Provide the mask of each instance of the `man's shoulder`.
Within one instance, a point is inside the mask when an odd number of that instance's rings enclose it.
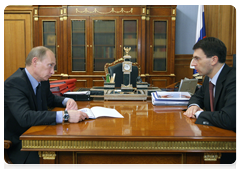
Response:
[[[233,77],[235,75],[236,77],[236,68],[235,67],[231,67],[226,64],[225,65],[225,66],[222,72],[225,72],[229,75],[233,74]]]
[[[236,79],[236,68],[234,67],[228,67],[228,71],[227,74],[226,79]]]
[[[5,85],[11,83],[9,84],[14,83],[18,84],[16,85],[21,85],[22,82],[26,82],[26,76],[23,74],[26,74],[24,70],[24,68],[20,68],[15,72],[11,75],[11,76],[7,78],[4,82]]]

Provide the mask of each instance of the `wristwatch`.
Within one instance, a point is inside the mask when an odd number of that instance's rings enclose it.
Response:
[[[70,115],[69,117],[68,111],[65,110],[64,112],[63,119],[64,122],[68,122]]]

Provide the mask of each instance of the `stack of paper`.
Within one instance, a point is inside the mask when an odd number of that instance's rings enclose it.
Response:
[[[186,92],[153,92],[152,94],[151,92],[152,104],[155,105],[171,105],[176,106],[176,105],[180,106],[184,106],[187,105],[189,100],[191,96],[190,93]]]

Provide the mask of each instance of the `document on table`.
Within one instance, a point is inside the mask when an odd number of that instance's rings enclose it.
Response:
[[[86,113],[86,115],[87,113],[90,119],[95,119],[99,117],[106,117],[121,118],[125,118],[115,109],[108,108],[97,106],[93,107],[91,109],[89,108],[85,108],[79,109],[79,110]]]

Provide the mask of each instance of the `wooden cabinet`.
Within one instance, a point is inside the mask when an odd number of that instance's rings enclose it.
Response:
[[[149,20],[147,26],[148,26],[147,31],[147,35],[149,35],[147,41],[147,54],[146,56],[148,65],[146,65],[147,81],[155,86],[160,87],[165,87],[171,83],[175,82],[174,65],[175,51],[175,28],[176,10],[174,7],[170,8],[166,8],[165,6],[151,6],[146,10],[149,10]]]
[[[61,22],[62,22],[61,18],[59,16],[61,9],[60,7],[35,7],[34,10],[34,19],[33,23],[34,27],[34,46],[44,46],[52,50],[56,57],[55,75],[49,80],[54,80],[61,79],[62,76],[61,73],[64,73],[62,64],[65,62],[65,58],[63,57],[62,48],[65,44],[62,38],[62,34],[63,34],[62,30],[62,26]]]
[[[130,55],[132,56],[132,62],[136,62],[140,64],[141,68],[141,76],[143,80],[158,87],[165,87],[169,84],[173,83],[175,78],[174,71],[175,35],[175,28],[176,6],[142,6],[137,6],[47,6],[36,6],[34,18],[34,46],[43,45],[49,47],[56,55],[57,62],[55,74],[50,79],[54,79],[77,78],[77,87],[82,87],[103,86],[104,67],[105,63],[110,63],[124,56],[124,47],[131,47]]]

